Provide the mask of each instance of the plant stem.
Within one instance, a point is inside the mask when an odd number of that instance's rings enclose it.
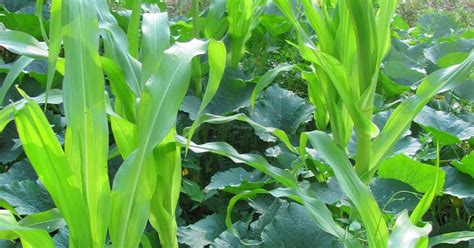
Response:
[[[357,133],[356,157],[356,160],[355,169],[358,175],[360,176],[365,173],[369,171],[370,167],[371,145],[371,139],[370,134],[365,133],[358,130]]]
[[[201,72],[200,61],[198,57],[194,57],[192,63],[194,74],[194,79],[193,77],[195,94],[198,98],[202,96],[202,91]],[[193,38],[199,38],[200,31],[199,22],[199,0],[193,0],[192,3],[192,12],[193,34]]]
[[[132,4],[133,4],[132,9],[132,14],[131,14],[127,32],[129,45],[129,51],[131,55],[135,58],[138,58],[139,42],[139,31],[140,27],[141,9],[141,0],[134,0]]]

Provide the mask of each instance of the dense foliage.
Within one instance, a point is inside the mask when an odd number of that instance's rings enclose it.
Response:
[[[470,247],[474,245],[474,84],[473,80],[474,34],[471,12],[474,6],[468,1],[411,1],[381,0],[373,1],[351,0],[233,0],[189,1],[188,6],[153,0],[36,0],[5,0],[0,2],[0,78],[0,247],[377,247]]]

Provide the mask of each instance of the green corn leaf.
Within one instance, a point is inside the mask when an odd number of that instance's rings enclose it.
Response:
[[[428,211],[436,195],[439,188],[443,188],[444,184],[444,180],[440,180],[440,171],[445,172],[439,169],[439,144],[438,142],[437,157],[437,168],[435,176],[434,182],[432,185],[422,198],[413,211],[410,216],[410,220],[411,220],[413,224],[417,224],[422,218],[424,214]]]
[[[166,63],[162,64],[153,76],[148,80],[138,108],[137,125],[137,139],[139,143],[136,151],[127,158],[118,171],[114,182],[112,196],[112,217],[110,227],[112,242],[118,247],[134,247],[138,245],[149,215],[150,201],[155,190],[156,182],[156,172],[153,161],[153,150],[166,136],[175,123],[178,110],[188,88],[191,75],[191,61],[193,57],[204,53],[207,43],[199,40],[193,40],[187,43],[177,43],[165,51],[163,59]]]
[[[270,127],[265,127],[255,122],[244,114],[239,114],[228,116],[221,116],[209,114],[204,114],[199,117],[193,124],[197,128],[204,123],[217,124],[221,124],[230,122],[235,120],[245,122],[252,126],[256,130],[254,131],[265,133],[270,133],[274,135],[280,139],[287,147],[287,148],[296,153],[297,153],[297,149],[292,145],[287,134],[282,130]]]
[[[294,67],[294,65],[286,64],[288,63],[283,63],[272,69],[268,71],[261,77],[259,79],[252,93],[250,104],[251,104],[252,108],[254,107],[257,97],[263,90],[265,88],[275,79],[278,74],[282,72],[286,72],[292,70]]]
[[[0,105],[2,104],[6,95],[16,79],[20,74],[24,68],[30,64],[33,60],[32,58],[25,56],[21,56],[15,62],[10,69],[10,70],[4,80],[0,89]]]
[[[91,230],[95,246],[99,246],[104,244],[107,230],[110,205],[110,190],[107,167],[108,149],[108,129],[104,98],[105,86],[99,54],[99,26],[94,5],[88,1],[65,0],[62,4],[62,16],[65,58],[65,69],[66,73],[64,77],[63,90],[65,113],[68,124],[65,143],[67,156],[71,167],[82,183],[82,189],[87,205],[90,218]]]
[[[208,50],[209,64],[210,70],[208,83],[197,114],[197,120],[202,114],[205,109],[211,101],[218,89],[222,79],[223,74],[225,69],[226,59],[226,50],[224,42],[220,41],[210,40]],[[189,129],[188,140],[190,140],[193,136],[195,130],[199,124],[196,120]]]
[[[226,0],[213,0],[209,6],[208,14],[207,15],[206,22],[204,26],[204,34],[206,38],[213,39],[221,39],[227,30],[228,23],[224,16],[226,8]]]
[[[25,98],[14,103],[12,103],[0,110],[0,132],[2,132],[6,125],[10,122],[14,120],[14,116],[15,108],[20,108],[24,106],[27,101]],[[58,90],[52,90],[49,97],[48,102],[50,104],[59,104],[63,102],[62,99],[62,92]],[[35,101],[39,104],[43,104],[45,101],[45,94],[38,95],[40,96],[30,98]]]
[[[135,123],[136,121],[136,104],[135,97],[134,93],[127,83],[123,72],[116,62],[110,59],[105,57],[101,57],[101,61],[103,69],[108,78],[112,93],[115,97],[115,104],[114,109],[116,113],[123,117],[130,122]]]
[[[16,106],[15,121],[20,139],[24,150],[37,174],[43,184],[50,194],[61,213],[64,217],[69,227],[70,233],[70,245],[77,247],[92,247],[91,233],[90,228],[89,219],[86,206],[80,187],[81,183],[73,174],[66,157],[57,139],[46,118],[38,105],[34,100],[27,98],[26,102],[21,106]]]
[[[99,18],[100,34],[104,41],[104,47],[106,56],[116,62],[120,67],[122,69],[125,76],[126,82],[133,91],[137,97],[140,95],[142,90],[140,82],[141,68],[141,63],[133,57],[132,57],[128,51],[128,43],[127,34],[123,31],[110,11],[106,1],[101,0],[95,3],[96,10]]]
[[[345,152],[334,143],[328,134],[320,131],[315,131],[302,134],[300,142],[300,150],[303,157],[305,153],[305,147],[308,140],[311,144],[319,153],[322,157],[333,169],[340,186],[355,206],[367,230],[369,246],[374,247],[385,247],[388,240],[388,229],[383,218],[381,211],[370,191],[362,182],[357,175]]]
[[[158,68],[164,52],[170,45],[170,33],[167,13],[144,13],[143,16],[142,33],[143,31],[142,44],[142,60],[143,62],[142,67],[141,82],[143,87],[145,83]]]
[[[162,247],[178,247],[177,235],[176,234],[177,230],[176,215],[175,211],[177,206],[181,187],[181,149],[176,143],[174,139],[176,132],[173,128],[158,146],[154,149],[153,153],[156,169],[157,180],[156,181],[156,188],[151,201],[150,222],[159,235]]]
[[[129,44],[129,49],[130,53],[134,58],[138,58],[139,46],[139,33],[141,14],[141,6],[142,0],[132,0],[133,2],[131,5],[132,9],[132,13],[131,14],[127,31],[128,40]]]
[[[464,241],[466,241],[474,239],[474,232],[472,231],[461,231],[457,232],[447,233],[432,237],[429,240],[429,247],[432,247],[439,244],[455,244]]]
[[[31,58],[48,58],[48,49],[46,44],[40,42],[30,35],[19,31],[0,31],[0,45],[4,47],[10,51],[14,53],[27,56]]]
[[[266,2],[265,0],[227,0],[227,12],[228,14],[227,19],[229,23],[229,28],[228,33],[231,37],[231,41],[230,64],[231,68],[236,68],[243,56],[245,51],[245,44],[251,36],[251,31],[255,28],[258,23],[258,20],[263,12]]]
[[[49,247],[54,248],[53,240],[46,231],[27,227],[20,226],[16,221],[14,216],[7,210],[0,210],[0,237],[3,239],[15,239],[18,237],[20,237],[23,247],[28,248],[36,247],[40,247],[49,248]]]
[[[45,101],[47,102],[49,93],[52,86],[53,81],[56,68],[61,48],[62,35],[61,12],[62,0],[52,0],[50,10],[50,14],[49,41],[48,46],[49,44],[48,59],[48,67],[46,89],[46,94]]]
[[[58,209],[55,208],[50,210],[42,212],[29,215],[18,222],[20,226],[44,230],[50,233],[59,229],[66,225],[65,221]]]
[[[390,236],[388,243],[388,248],[394,248],[403,247],[412,248],[419,247],[417,244],[427,237],[431,231],[432,227],[430,224],[426,224],[422,227],[418,227],[411,222],[407,211],[404,211],[397,217],[394,228]]]
[[[471,71],[474,58],[474,52],[471,52],[469,57],[463,63],[439,70],[434,72],[424,79],[418,88],[416,94],[404,100],[394,111],[385,125],[381,133],[373,141],[371,156],[370,172],[362,176],[364,181],[368,181],[375,173],[380,165],[378,164],[390,150],[400,137],[407,129],[415,117],[430,100],[437,94],[453,88],[463,80],[455,80],[465,76]]]
[[[271,193],[264,189],[256,189],[252,190],[247,190],[240,193],[232,197],[230,200],[226,210],[226,216],[225,220],[226,226],[229,231],[235,235],[240,238],[238,232],[234,227],[232,223],[232,211],[235,205],[239,200],[244,199],[254,198],[259,194],[267,194]],[[241,242],[243,242],[242,239]]]

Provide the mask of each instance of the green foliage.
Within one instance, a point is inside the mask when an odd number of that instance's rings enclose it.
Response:
[[[134,0],[108,1],[39,0],[35,1],[3,1],[0,7],[0,205],[0,246],[5,247],[304,247],[430,247],[448,243],[466,248],[472,240],[474,205],[473,137],[474,131],[472,72],[474,56],[473,31],[468,18],[453,7],[473,8],[465,2],[439,1],[431,2],[382,0],[369,4],[363,1],[261,0],[228,0],[163,2]],[[415,14],[422,6],[429,9]]]

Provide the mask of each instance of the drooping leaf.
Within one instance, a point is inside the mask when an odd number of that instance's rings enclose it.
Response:
[[[27,56],[31,58],[46,58],[48,55],[48,50],[47,46],[43,43],[41,43],[33,37],[28,34],[18,31],[0,31],[0,45],[13,52],[18,54]]]
[[[0,215],[0,237],[3,239],[15,239],[19,236],[24,247],[39,247],[52,248],[54,247],[52,239],[47,232],[43,230],[26,227],[20,226],[16,221],[14,216],[7,210],[1,210]],[[13,234],[18,236],[8,236]]]
[[[47,211],[42,212],[29,215],[22,219],[18,224],[21,226],[32,228],[45,230],[50,233],[59,229],[65,226],[66,224],[63,218],[58,209],[54,208]]]
[[[456,244],[463,241],[466,241],[474,239],[474,232],[470,231],[459,231],[461,232],[457,232],[447,233],[435,236],[430,238],[429,243],[429,247],[432,247],[439,244]]]
[[[416,247],[417,243],[420,239],[427,238],[428,234],[430,233],[432,228],[430,224],[426,224],[422,227],[418,227],[411,222],[407,211],[404,211],[397,217],[394,228],[390,236],[387,247],[391,248],[395,248],[402,247],[412,248]]]

